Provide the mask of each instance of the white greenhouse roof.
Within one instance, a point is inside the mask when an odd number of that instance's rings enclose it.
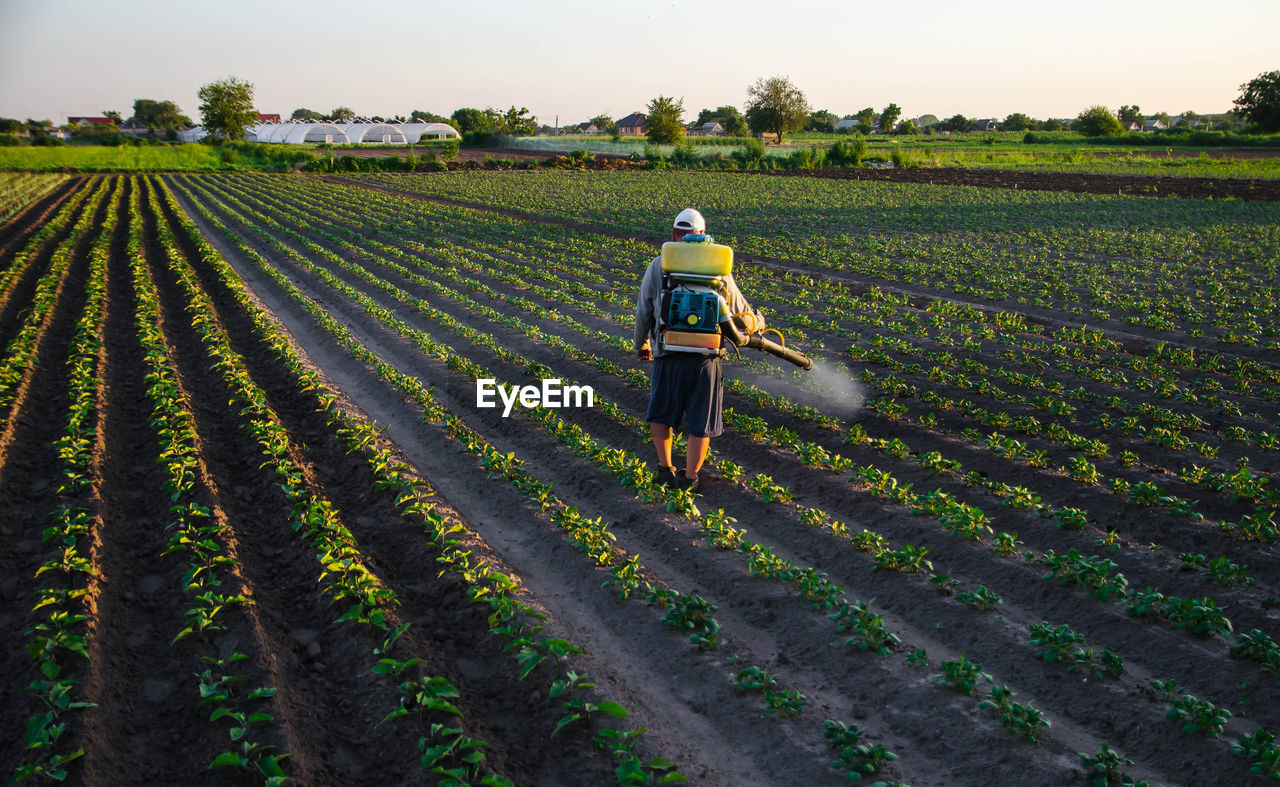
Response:
[[[407,140],[411,144],[418,142],[423,138],[434,138],[438,137],[455,138],[460,136],[457,130],[445,123],[407,123],[400,126]]]
[[[414,144],[424,139],[443,137],[456,138],[460,136],[452,126],[442,123],[374,123],[370,122],[339,124],[323,122],[289,122],[278,124],[258,124],[248,129],[253,140],[266,143],[299,144],[310,143],[353,144]]]
[[[406,136],[400,129],[398,125],[379,123],[354,123],[341,126],[350,143],[365,143],[384,144],[389,143],[406,144]]]

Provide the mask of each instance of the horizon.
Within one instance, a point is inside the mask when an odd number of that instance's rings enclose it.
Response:
[[[1088,106],[1138,105],[1144,115],[1229,112],[1242,84],[1280,66],[1269,30],[1280,29],[1280,4],[1250,0],[1208,20],[1190,2],[1164,3],[1140,0],[1115,8],[1097,0],[1087,0],[1064,16],[1059,10],[987,0],[960,8],[937,2],[914,8],[908,21],[889,8],[854,9],[812,0],[789,5],[784,19],[766,3],[711,0],[632,10],[565,0],[528,18],[528,7],[504,0],[482,7],[423,8],[419,3],[390,2],[372,12],[327,0],[270,6],[231,0],[210,17],[209,8],[136,0],[127,12],[82,0],[6,2],[0,18],[0,116],[65,122],[68,116],[97,116],[110,109],[130,117],[134,99],[170,100],[199,124],[199,86],[233,75],[254,84],[257,111],[286,119],[299,107],[326,114],[343,105],[363,117],[393,117],[419,109],[448,117],[456,108],[527,108],[541,125],[566,127],[605,113],[618,120],[662,94],[684,99],[685,121],[724,104],[743,108],[747,86],[760,77],[787,75],[816,109],[844,116],[896,102],[906,119],[925,115],[1003,118],[1018,111],[1036,119],[1073,118]],[[710,26],[662,21],[711,17]],[[589,47],[583,30],[602,31]]]

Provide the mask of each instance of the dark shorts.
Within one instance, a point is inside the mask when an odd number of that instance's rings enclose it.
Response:
[[[655,359],[653,363],[651,396],[646,415],[646,421],[678,428],[683,418],[687,421],[688,435],[696,437],[718,437],[723,431],[721,413],[723,394],[723,381],[719,357],[688,353],[674,353]]]

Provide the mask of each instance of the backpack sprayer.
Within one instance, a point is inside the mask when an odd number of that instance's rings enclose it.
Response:
[[[726,340],[737,353],[740,347],[748,347],[772,354],[807,370],[812,369],[813,361],[803,354],[787,348],[782,334],[775,329],[760,330],[755,315],[749,312],[731,314],[726,295],[725,277],[731,274],[733,255],[731,247],[715,243],[710,235],[687,234],[681,242],[668,242],[663,245],[661,255],[663,275],[660,333],[664,351],[719,355],[725,352],[723,344]],[[779,338],[777,342],[764,338],[764,333],[774,333]]]

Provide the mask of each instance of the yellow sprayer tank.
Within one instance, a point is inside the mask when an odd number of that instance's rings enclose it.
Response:
[[[693,242],[684,241],[663,243],[661,254],[662,270],[667,273],[682,273],[703,276],[725,276],[732,272],[733,252],[731,247],[711,242]]]

